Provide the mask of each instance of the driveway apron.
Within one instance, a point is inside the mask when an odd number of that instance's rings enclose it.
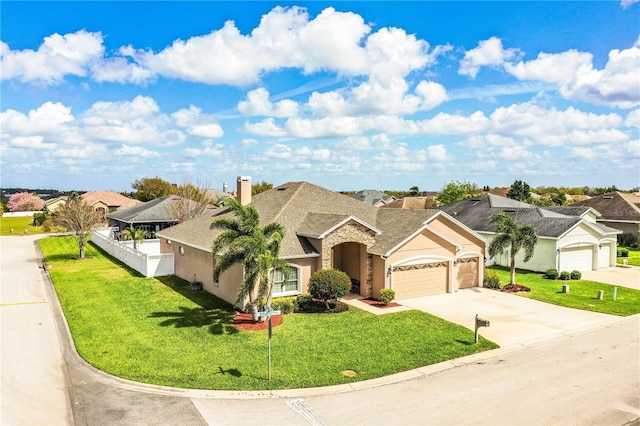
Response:
[[[67,425],[73,423],[66,381],[66,365],[62,356],[49,298],[46,293],[43,272],[39,267],[37,253],[34,243],[38,236],[17,236],[13,237],[0,237],[1,255],[0,315],[1,327],[1,392],[0,423],[8,425]]]
[[[489,327],[479,328],[479,334],[503,347],[521,345],[525,346],[571,333],[597,328],[618,321],[620,317],[562,307],[529,299],[524,297],[483,288],[470,288],[451,293],[405,299],[397,301],[403,305],[418,309],[474,330],[475,326],[475,315],[490,321]]]

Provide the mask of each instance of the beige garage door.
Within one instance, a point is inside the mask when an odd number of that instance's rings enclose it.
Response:
[[[465,258],[457,260],[457,282],[458,288],[464,288],[477,287],[479,284],[479,262],[477,257],[475,258]]]
[[[396,294],[396,298],[399,299],[434,294],[438,294],[447,292],[448,273],[448,262],[436,262],[434,263],[427,263],[394,267],[393,272],[393,288]]]

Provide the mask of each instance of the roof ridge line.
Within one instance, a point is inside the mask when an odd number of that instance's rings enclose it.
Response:
[[[275,222],[279,221],[277,220],[286,209],[292,202],[295,197],[296,197],[303,186],[307,184],[307,182],[305,181],[301,181],[301,185],[299,185],[297,189],[294,190],[294,194],[289,198],[287,202],[283,204],[276,214],[274,216],[272,221]],[[293,182],[289,182],[278,186],[278,187],[274,188],[274,190],[279,190],[277,189],[281,187]]]

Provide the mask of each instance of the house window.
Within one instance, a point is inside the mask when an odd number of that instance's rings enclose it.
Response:
[[[300,293],[300,284],[299,280],[300,274],[299,267],[291,265],[289,275],[287,280],[285,281],[283,272],[280,270],[276,270],[274,279],[273,294],[275,296],[280,296],[291,295]]]

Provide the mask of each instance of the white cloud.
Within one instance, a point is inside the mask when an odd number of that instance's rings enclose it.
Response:
[[[189,109],[182,109],[171,114],[171,117],[178,126],[185,128],[188,134],[199,137],[208,138],[220,138],[224,136],[224,132],[218,121],[214,116],[202,113],[201,109],[191,105]]]
[[[293,157],[291,148],[283,144],[276,144],[276,145],[269,147],[264,153],[265,156],[269,158],[282,159],[289,159]]]
[[[161,153],[143,148],[139,146],[121,145],[123,146],[115,151],[116,155],[121,156],[131,156],[141,158],[155,158],[161,156]]]
[[[104,50],[101,33],[92,33],[82,30],[77,32],[63,35],[55,34],[44,38],[44,42],[40,46],[37,51],[27,49],[20,51],[12,51],[6,43],[2,43],[0,62],[0,75],[2,80],[11,79],[17,79],[24,82],[39,81],[51,84],[60,83],[66,75],[86,76],[90,65],[102,57]]]
[[[625,9],[629,8],[630,7],[634,4],[640,1],[640,0],[621,0],[621,6]]]
[[[636,110],[631,111],[627,116],[624,122],[624,125],[628,127],[640,127],[640,109],[636,109]]]
[[[67,107],[60,103],[46,102],[36,109],[31,111],[26,115],[20,112],[10,109],[0,113],[0,123],[3,133],[28,135],[41,133],[49,135],[56,132],[60,132],[62,126],[75,120],[71,113],[71,108]]]
[[[287,135],[287,132],[278,126],[273,118],[268,118],[256,123],[252,123],[246,122],[244,126],[245,130],[253,134],[260,136],[274,137],[285,136]]]
[[[260,88],[249,92],[247,95],[247,100],[238,103],[238,110],[245,115],[255,116],[260,115],[276,117],[292,117],[298,115],[298,105],[296,102],[289,100],[285,100],[275,103],[270,102],[269,97],[269,93],[265,88]]]
[[[566,98],[579,100],[598,105],[605,105],[622,108],[630,108],[640,105],[640,79],[638,79],[638,69],[640,69],[640,47],[634,46],[625,50],[614,49],[610,51],[608,61],[603,70],[593,69],[593,54],[571,50],[556,54],[540,53],[537,59],[531,61],[505,65],[505,69],[519,79],[552,82],[558,85],[561,94]]]
[[[440,161],[444,161],[448,159],[447,151],[446,146],[442,144],[432,145],[427,148],[427,153],[428,157],[432,160]]]
[[[461,61],[458,73],[462,75],[469,75],[472,79],[476,77],[481,67],[485,66],[496,67],[502,66],[505,62],[520,56],[521,52],[517,49],[504,49],[500,38],[492,37],[486,40],[480,41],[477,47],[466,52],[464,57]]]

